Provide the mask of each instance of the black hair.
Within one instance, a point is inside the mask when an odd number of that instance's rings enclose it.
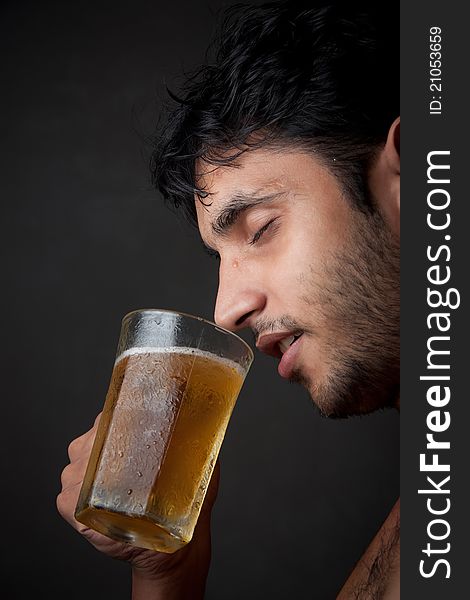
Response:
[[[377,2],[361,1],[283,0],[260,5],[236,4],[226,10],[218,35],[209,47],[214,49],[213,58],[189,77],[178,95],[169,92],[174,104],[163,126],[156,132],[150,164],[152,182],[167,202],[182,210],[196,224],[195,193],[202,199],[207,195],[195,179],[195,161],[200,158],[210,165],[236,165],[236,159],[242,153],[258,147],[290,147],[311,151],[335,174],[355,206],[365,212],[373,212],[373,206],[367,190],[367,171],[378,149],[385,143],[390,126],[399,113],[399,6],[385,9]]]

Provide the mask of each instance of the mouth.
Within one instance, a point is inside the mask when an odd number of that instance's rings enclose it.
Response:
[[[278,371],[281,376],[288,379],[292,373],[294,367],[295,361],[301,342],[303,332],[291,332],[290,331],[263,335],[258,339],[256,346],[259,350],[266,354],[280,359],[278,367]]]
[[[282,357],[278,365],[278,372],[281,377],[288,379],[291,377],[295,367],[297,361],[297,357],[301,346],[302,334],[298,334],[300,335],[292,336],[293,338],[290,342],[282,353]]]
[[[301,337],[302,333],[296,335],[292,335],[287,338],[282,339],[278,344],[279,349],[283,356],[287,350]]]

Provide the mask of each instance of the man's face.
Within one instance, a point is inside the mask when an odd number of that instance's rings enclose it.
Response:
[[[235,331],[248,327],[254,331],[259,349],[279,358],[278,370],[281,376],[304,385],[323,414],[340,417],[367,412],[396,404],[399,392],[399,258],[398,239],[379,214],[367,217],[355,209],[344,195],[336,178],[311,155],[297,151],[254,150],[244,153],[234,166],[216,168],[201,161],[197,166],[198,182],[210,195],[202,202],[196,199],[198,225],[205,244],[220,254],[220,278],[214,318],[220,326]]]

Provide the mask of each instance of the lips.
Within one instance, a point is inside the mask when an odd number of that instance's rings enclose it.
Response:
[[[302,336],[302,332],[283,331],[271,334],[262,335],[258,340],[256,345],[258,349],[264,353],[281,359],[278,368],[278,372],[282,377],[289,378],[293,370],[296,356],[298,352]]]
[[[291,377],[297,362],[298,355],[302,342],[303,336],[302,335],[295,337],[295,339],[283,354],[281,359],[278,365],[278,372],[281,377],[288,379]]]
[[[283,355],[293,343],[299,338],[301,334],[297,335],[292,335],[287,338],[282,339],[278,344],[278,345]]]
[[[256,347],[262,352],[268,355],[276,357],[281,358],[283,354],[279,346],[280,342],[293,336],[293,332],[289,331],[286,331],[269,334],[261,335],[256,343]]]

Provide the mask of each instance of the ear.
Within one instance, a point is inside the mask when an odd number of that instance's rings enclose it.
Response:
[[[376,160],[370,172],[369,184],[372,195],[379,209],[390,226],[393,232],[399,235],[400,229],[400,118],[398,117],[392,124],[388,133],[387,139]]]
[[[391,169],[393,169],[396,173],[400,174],[400,116],[391,124],[384,149],[385,155]]]

